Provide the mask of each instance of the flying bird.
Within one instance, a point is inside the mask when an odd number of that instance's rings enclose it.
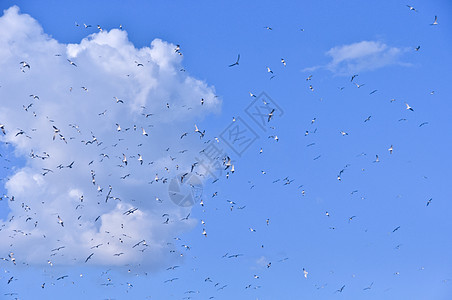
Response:
[[[405,102],[406,108],[408,110],[414,111],[414,110],[409,104]]]
[[[432,24],[429,25],[438,25],[437,18],[437,16],[435,16],[434,21]]]
[[[92,253],[86,258],[85,263],[90,259],[91,259],[94,254],[95,253]]]
[[[231,67],[232,67],[236,65],[239,65],[240,55],[239,53],[236,61],[236,62],[228,66]]]
[[[74,62],[69,59],[66,60],[72,65],[76,67],[78,66],[74,63]]]

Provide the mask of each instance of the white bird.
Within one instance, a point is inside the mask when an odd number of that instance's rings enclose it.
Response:
[[[434,22],[431,24],[429,25],[438,25],[437,18],[437,16],[435,16]]]
[[[76,67],[78,66],[74,63],[74,62],[69,59],[66,60],[72,65]]]
[[[123,158],[122,162],[126,165],[127,165],[127,159],[125,154],[123,154]]]
[[[272,73],[274,72],[268,67],[265,68],[267,68],[267,72]]]
[[[285,62],[284,58],[281,58],[281,64],[282,62],[284,66],[286,66],[286,62]]]
[[[391,155],[393,151],[393,146],[392,144],[388,150]]]
[[[142,126],[142,135],[147,136],[148,136],[148,135],[144,128]]]
[[[304,267],[303,269],[304,277],[307,278],[308,273]]]
[[[412,11],[417,12],[417,11],[413,6],[407,5],[406,6]]]
[[[406,108],[408,110],[414,111],[414,110],[409,104],[405,102]]]
[[[121,128],[119,124],[117,123],[116,122],[117,129],[115,130],[120,131],[121,131]]]

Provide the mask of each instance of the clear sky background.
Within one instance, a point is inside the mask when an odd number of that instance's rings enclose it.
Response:
[[[451,130],[452,3],[448,1],[246,1],[76,1],[3,1],[0,6],[3,11],[15,5],[36,22],[16,16],[3,20],[0,48],[4,48],[0,62],[0,124],[5,124],[2,153],[0,217],[1,223],[0,299],[278,299],[452,299],[452,261],[450,168]],[[166,194],[169,185],[160,181],[148,184],[156,173],[169,179],[190,169],[201,149],[213,144],[229,153],[236,171],[223,170],[217,181],[207,175],[203,177],[203,204],[184,209],[173,204]],[[232,152],[221,133],[234,122],[245,121],[259,137],[240,155]],[[249,94],[266,93],[278,107],[263,129],[246,113],[247,106],[262,100]],[[79,227],[73,199],[81,193],[85,196],[83,216],[90,220]],[[90,131],[98,131],[110,149],[78,142],[92,137]],[[138,164],[134,146],[149,141],[142,153],[147,170]],[[119,229],[125,210],[139,208],[129,219],[131,226]],[[47,115],[69,141],[52,140],[53,130]],[[96,168],[97,180],[104,190],[100,195],[91,183],[90,168]],[[109,185],[121,201],[97,204],[104,201]],[[53,155],[49,160],[30,159],[31,148],[40,156],[44,150]],[[132,246],[144,235],[149,245],[142,253]],[[39,28],[57,42],[51,45],[33,37],[42,35]],[[74,120],[80,123],[83,136],[68,126]],[[119,169],[123,152],[129,157],[129,165]],[[202,140],[194,130],[194,123],[206,133]],[[75,160],[74,169],[55,167]],[[99,154],[109,151],[108,163],[101,162]],[[125,98],[124,111],[112,97]],[[139,123],[136,135],[124,129]],[[102,235],[105,230],[116,232],[111,239]],[[64,228],[57,222],[57,214],[64,216]],[[121,150],[110,147],[119,137]],[[53,173],[41,176],[43,167],[52,169]],[[98,47],[96,43],[113,45],[111,50]],[[139,51],[153,43],[153,52]],[[147,157],[155,157],[155,164],[147,165]],[[18,63],[25,59],[31,67],[25,68]],[[33,139],[18,135],[21,128]],[[106,120],[97,115],[107,108]],[[95,64],[97,56],[109,63]],[[78,64],[77,68],[68,64],[67,57]],[[28,112],[21,106],[35,103]],[[100,239],[104,245],[90,250]],[[150,136],[140,135],[142,125]],[[146,119],[141,112],[155,114]],[[30,204],[31,211],[19,206]],[[173,50],[179,44],[181,55]],[[177,152],[188,148],[188,155]],[[59,245],[67,248],[52,252]],[[131,173],[124,181],[118,177]],[[27,96],[36,93],[40,100]],[[86,94],[79,86],[89,87]],[[239,64],[231,67],[239,55]],[[116,123],[124,127],[118,133]],[[30,115],[36,107],[37,117]]]

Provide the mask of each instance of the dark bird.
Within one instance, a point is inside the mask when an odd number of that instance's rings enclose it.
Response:
[[[90,259],[91,259],[91,257],[95,254],[93,253],[92,253],[86,258],[85,263]]]
[[[240,55],[239,53],[236,61],[236,62],[228,66],[231,67],[237,65],[239,65]]]

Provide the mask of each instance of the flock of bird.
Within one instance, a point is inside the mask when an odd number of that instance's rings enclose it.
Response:
[[[150,138],[152,125],[145,123],[157,114],[149,111],[143,106],[141,116],[143,120],[140,125],[133,124],[125,126],[118,121],[110,130],[121,136],[111,146],[91,132],[88,136],[82,136],[81,129],[77,124],[56,124],[51,118],[46,116],[53,132],[49,139],[69,146],[76,141],[87,147],[96,147],[97,156],[88,162],[90,170],[87,179],[105,204],[121,201],[120,197],[114,193],[114,185],[103,186],[98,180],[94,166],[107,161],[112,162],[120,170],[125,170],[116,180],[125,181],[134,176],[131,166],[154,168],[154,162],[143,155],[143,152],[129,153],[127,145],[127,135],[135,134],[143,139]],[[171,171],[175,172],[177,181],[182,185],[190,175],[195,174],[207,181],[217,182],[219,178],[211,179],[196,160],[184,167],[178,164],[177,156],[182,156],[189,150],[185,149],[175,150],[168,147],[166,151],[171,165],[165,166],[147,183],[167,185],[171,179],[169,175]],[[198,154],[205,152],[208,146],[220,141],[217,137],[207,140],[209,133],[194,124],[191,129],[180,133],[179,141],[192,134],[204,144],[204,148]],[[13,136],[17,138],[32,139],[35,133],[33,129],[27,130],[12,128],[1,122],[0,129],[3,136]],[[42,168],[42,177],[51,176],[64,169],[72,169],[82,162],[69,160],[55,164],[54,168]],[[229,178],[235,171],[235,160],[228,156],[217,156],[216,159],[225,173],[224,178]],[[175,237],[169,251],[178,256],[184,256],[192,247],[183,242],[179,237]],[[96,250],[110,245],[100,242],[90,247],[88,254],[80,263],[87,264],[96,261]],[[34,110],[41,100],[38,95],[30,94],[31,102],[23,104],[24,112],[38,116]],[[128,251],[138,251],[143,253],[152,247],[144,238],[131,243]],[[190,220],[190,213],[177,220],[168,213],[162,213],[161,224],[168,225],[174,222],[185,222]],[[51,149],[38,153],[30,149],[29,158],[43,162],[51,159]],[[33,228],[39,228],[39,222],[30,211],[31,207],[22,202],[22,207],[26,213],[25,222],[33,221]],[[172,265],[165,268],[169,278],[161,284],[170,285],[180,279],[169,274],[184,266]],[[211,277],[205,277],[204,284],[212,284],[217,293],[228,288],[229,284],[213,281]],[[53,266],[52,258],[68,249],[64,244],[49,251],[48,265]],[[251,283],[244,284],[243,290],[258,289],[262,286],[254,283],[259,281],[261,275],[253,274]],[[12,250],[1,258],[5,264],[19,264]],[[269,108],[266,118],[267,123],[273,125],[278,108]],[[366,85],[358,82],[359,74],[351,74],[349,84],[359,89]],[[54,217],[55,223],[66,229],[69,223],[57,212]],[[235,201],[227,200],[229,210],[245,210],[247,205],[238,205]],[[187,290],[181,299],[194,299],[202,291]],[[74,209],[77,211],[88,205],[85,196],[81,195]],[[221,257],[227,260],[239,259],[245,254],[239,253],[226,253]],[[25,73],[34,67],[25,61],[20,61],[18,70]],[[110,105],[125,105],[126,100],[112,95]],[[291,184],[295,180],[288,177],[274,179],[273,183]],[[133,206],[123,212],[124,217],[137,213],[140,207]],[[208,228],[205,221],[201,220],[202,229],[199,234],[208,239]],[[55,285],[57,281],[71,279],[65,274],[60,276],[54,276],[49,284]],[[310,91],[314,92],[313,75],[309,75],[305,80]],[[304,267],[299,267],[300,277],[309,280],[309,271]],[[342,182],[344,173],[351,166],[347,164],[337,174],[337,180]],[[332,292],[333,294],[346,292],[347,285],[339,285]],[[226,67],[230,68],[240,68],[240,53],[235,61]],[[17,200],[14,195],[4,195],[0,199],[12,203]],[[17,276],[9,276],[6,281],[7,287],[14,286]],[[116,285],[109,276],[101,285],[106,287]],[[28,235],[27,230],[18,229],[10,235]],[[389,144],[387,150],[390,155],[397,151],[396,145]],[[116,242],[122,243],[130,236],[125,235],[115,238]],[[181,45],[177,45],[174,50],[174,55],[182,55]],[[128,255],[123,251],[112,253],[113,258]],[[65,62],[75,68],[80,67],[68,57]],[[266,67],[271,80],[277,75],[270,68]],[[405,109],[414,114],[415,109],[405,102]],[[346,130],[340,130],[338,134],[345,138],[350,134]],[[374,281],[361,289],[367,291],[373,289]],[[198,106],[203,107],[208,98],[200,98]],[[278,143],[279,137],[274,134],[267,137]],[[166,103],[164,106],[171,115],[172,104]],[[132,63],[138,68],[144,67],[143,63],[136,61]],[[305,195],[304,185],[299,185],[301,197]],[[107,113],[108,109],[98,113],[98,118],[102,118]],[[196,205],[205,206],[206,195]],[[269,261],[265,263],[265,269],[271,269],[273,263]],[[316,130],[305,130],[305,136],[315,133]],[[19,296],[16,291],[3,294],[10,296]],[[352,222],[358,216],[352,215],[345,221]],[[285,68],[288,62],[282,57],[280,62]],[[264,218],[266,226],[271,226],[270,218]],[[129,289],[133,287],[133,283],[127,282],[123,284]],[[87,24],[80,25],[76,23],[76,27],[92,28]],[[162,203],[162,197],[155,196],[156,203]],[[253,234],[257,232],[257,228],[249,227],[249,231]],[[410,11],[419,12],[413,6],[407,5]],[[431,25],[439,25],[436,15]],[[432,197],[426,201],[426,207],[432,204]],[[402,227],[398,226],[391,230],[393,234]],[[363,122],[370,122],[372,117],[370,114]],[[379,163],[380,159],[377,154],[373,163]],[[222,296],[209,295],[207,300]],[[255,94],[249,92],[250,98],[258,98]],[[215,191],[210,198],[217,197],[219,192]],[[97,216],[92,222],[99,222],[101,216]],[[379,91],[375,89],[369,92],[370,96]],[[329,219],[332,214],[326,210],[325,214]],[[88,92],[88,88],[82,85],[83,92]],[[41,288],[46,289],[46,282],[42,282]],[[102,27],[97,24],[97,29],[103,33]],[[419,127],[425,126],[429,122],[422,122]],[[284,262],[290,258],[283,258],[278,263]],[[250,181],[250,189],[254,189],[254,184]],[[316,122],[316,118],[312,118],[311,125]],[[266,26],[265,29],[272,31],[272,27]],[[419,51],[421,46],[417,46],[414,51]],[[183,250],[176,250],[176,243],[180,243],[177,247]],[[259,154],[263,154],[263,148],[260,148]],[[267,174],[265,170],[261,170],[262,175]],[[68,127],[73,131],[70,135]],[[5,158],[4,163],[10,162]],[[83,219],[81,214],[78,219]],[[137,146],[143,146],[143,142]],[[71,226],[75,225],[71,220]],[[313,146],[312,142],[308,147]],[[13,220],[13,215],[9,221]]]

